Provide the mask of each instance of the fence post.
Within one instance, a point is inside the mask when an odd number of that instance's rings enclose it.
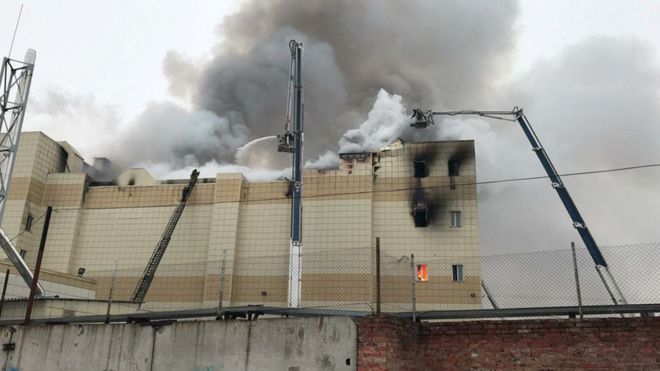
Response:
[[[414,259],[414,254],[411,254],[410,258],[411,266],[412,289],[412,318],[413,322],[416,322],[416,269]]]
[[[36,261],[34,274],[30,290],[25,316],[24,325],[28,325],[30,321],[37,287],[45,246],[51,217],[53,208],[52,206],[48,206],[47,209],[40,243]]]
[[[220,275],[219,299],[218,304],[217,319],[220,319],[222,314],[222,310],[224,294],[225,280],[225,273],[226,255],[227,251],[225,248],[223,251],[223,256],[221,264]]]
[[[580,284],[579,277],[577,262],[576,253],[575,243],[571,241],[571,245],[573,264],[574,272],[577,295],[578,305],[578,310],[580,318],[581,321],[583,318],[582,304]]]
[[[106,324],[110,322],[110,318],[112,301],[114,287],[117,268],[117,261],[114,261],[113,266],[111,277],[110,288],[109,287],[108,301],[106,313],[106,320],[105,322]]]
[[[381,314],[381,274],[380,251],[380,238],[376,236],[376,313]]]

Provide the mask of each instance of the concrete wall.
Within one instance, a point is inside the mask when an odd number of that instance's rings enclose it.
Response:
[[[364,371],[381,370],[461,370],[468,369],[491,370],[583,370],[587,369],[608,370],[660,370],[660,318],[604,318],[579,320],[573,319],[443,322],[414,324],[410,321],[387,316],[373,316],[361,319],[358,323],[358,370]]]
[[[22,327],[12,334],[9,328],[2,328],[3,344],[15,342],[15,350],[1,353],[0,360],[3,370],[114,370],[188,370],[192,371],[247,370],[356,370],[357,331],[355,323],[350,318],[310,318],[306,319],[260,319],[256,321],[207,321],[181,322],[156,327],[133,324],[111,325],[54,325]]]

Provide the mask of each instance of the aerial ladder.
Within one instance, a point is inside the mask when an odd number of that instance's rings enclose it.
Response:
[[[555,190],[572,220],[573,226],[577,231],[585,245],[595,265],[596,270],[614,304],[628,304],[617,283],[610,271],[607,263],[578,209],[561,178],[524,113],[522,108],[515,107],[512,111],[482,111],[470,110],[448,111],[437,111],[414,109],[412,117],[416,120],[409,125],[415,128],[425,128],[434,124],[433,116],[449,116],[470,115],[517,122],[520,126],[531,145],[532,149],[540,161],[550,180],[552,186]]]
[[[180,202],[173,212],[165,229],[153,252],[151,257],[132,295],[132,301],[142,303],[146,296],[160,262],[165,253],[177,224],[183,212],[190,195],[191,194],[199,176],[199,172],[195,169],[192,173],[188,185],[183,189]]]
[[[23,62],[4,57],[0,69],[0,198],[0,221],[3,218],[10,186],[13,168],[16,158],[20,136],[30,89],[36,57],[36,50],[28,49]],[[33,274],[4,231],[0,228],[0,246],[28,287],[32,287]],[[37,284],[36,291],[37,296],[43,296],[45,293],[41,285]]]

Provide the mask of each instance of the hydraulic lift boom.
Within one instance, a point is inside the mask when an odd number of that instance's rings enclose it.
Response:
[[[594,262],[597,271],[612,301],[616,304],[627,304],[626,300],[610,271],[607,263],[598,246],[561,178],[521,108],[516,107],[510,111],[476,111],[472,110],[452,111],[423,111],[419,109],[412,110],[415,121],[410,126],[417,128],[424,128],[434,124],[433,116],[442,116],[473,115],[517,122],[520,126],[547,174],[553,187],[557,193],[573,222],[573,226],[579,234]]]

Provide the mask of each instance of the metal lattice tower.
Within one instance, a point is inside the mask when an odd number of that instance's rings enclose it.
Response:
[[[27,104],[37,51],[28,48],[23,62],[4,57],[0,71],[0,88],[2,92],[0,96],[0,222],[5,214],[4,213],[19,142],[21,130]],[[5,233],[0,228],[0,246],[29,287],[32,283],[33,277],[32,273]],[[37,295],[43,296],[44,292],[42,287],[37,285]]]
[[[3,216],[14,163],[30,88],[36,54],[35,50],[29,49],[26,54],[24,63],[4,57],[0,73],[0,85],[2,92],[0,99],[0,197],[0,221]]]

